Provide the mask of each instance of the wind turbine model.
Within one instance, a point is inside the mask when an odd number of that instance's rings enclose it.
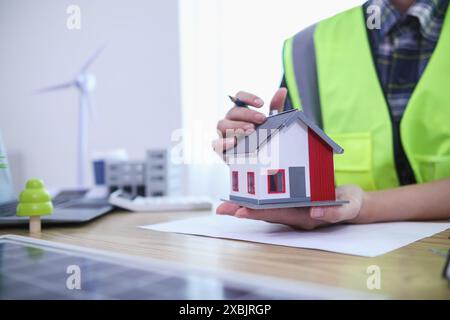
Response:
[[[78,144],[77,167],[77,183],[79,187],[85,187],[84,175],[87,158],[87,140],[88,136],[87,113],[88,109],[93,116],[95,113],[94,104],[92,96],[96,86],[96,79],[94,75],[88,71],[89,68],[105,48],[105,46],[102,46],[86,61],[75,78],[74,80],[49,87],[44,88],[36,92],[37,94],[44,93],[66,89],[74,87],[77,88],[80,94],[79,99],[79,131]]]

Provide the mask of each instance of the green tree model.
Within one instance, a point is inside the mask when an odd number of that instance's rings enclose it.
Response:
[[[45,189],[43,181],[38,179],[31,179],[27,181],[26,186],[24,191],[22,191],[19,197],[19,204],[17,208],[17,216],[24,217],[30,217],[30,233],[39,233],[41,230],[41,216],[46,215],[50,215],[53,211],[53,206],[51,201],[51,197],[47,190]]]
[[[0,155],[0,169],[5,169],[7,168],[7,164],[3,162],[7,159],[5,158],[7,157]]]

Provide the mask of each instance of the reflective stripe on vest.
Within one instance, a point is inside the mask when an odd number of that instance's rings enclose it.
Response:
[[[386,189],[399,185],[394,162],[392,127],[389,111],[375,68],[366,29],[364,13],[362,7],[358,7],[316,24],[314,35],[301,40],[302,32],[285,42],[284,61],[287,87],[292,101],[302,101],[305,110],[305,101],[315,101],[307,96],[317,94],[320,98],[317,108],[321,109],[324,131],[345,149],[345,154],[335,156],[336,185],[357,184],[367,190]],[[450,18],[446,18],[437,47],[410,100],[401,123],[401,140],[418,182],[426,182],[450,176],[450,95],[447,87],[450,82],[450,34]],[[296,43],[303,41],[314,45],[318,86],[305,87],[302,78],[311,76],[301,67],[311,64],[311,60],[303,62],[301,57],[307,56],[304,51],[296,51]]]
[[[322,128],[322,119],[320,105],[320,101],[318,89],[316,63],[316,57],[313,39],[316,25],[312,25],[299,33],[294,37],[286,41],[283,51],[284,61],[286,71],[291,68],[293,72],[285,72],[286,82],[291,102],[293,108],[300,109],[318,126]]]

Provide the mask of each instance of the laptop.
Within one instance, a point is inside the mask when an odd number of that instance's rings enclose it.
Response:
[[[92,198],[88,195],[91,193],[87,190],[67,190],[59,192],[52,200],[54,207],[54,212],[50,215],[42,217],[42,224],[81,223],[86,222],[98,217],[112,210],[113,206],[109,204],[107,197],[103,198]],[[0,226],[23,225],[28,225],[28,217],[16,217],[16,208],[18,204],[18,198],[14,191],[11,173],[8,163],[6,149],[3,144],[2,138],[0,134]]]

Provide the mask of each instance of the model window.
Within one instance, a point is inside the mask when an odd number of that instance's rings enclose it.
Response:
[[[251,194],[255,194],[255,176],[254,172],[248,172],[247,175],[247,181],[248,193]]]
[[[285,170],[281,169],[277,169],[279,170],[269,170],[268,173],[268,192],[269,194],[276,193],[285,193]]]
[[[237,192],[238,191],[239,191],[238,173],[237,171],[233,171],[232,174],[232,190]]]

